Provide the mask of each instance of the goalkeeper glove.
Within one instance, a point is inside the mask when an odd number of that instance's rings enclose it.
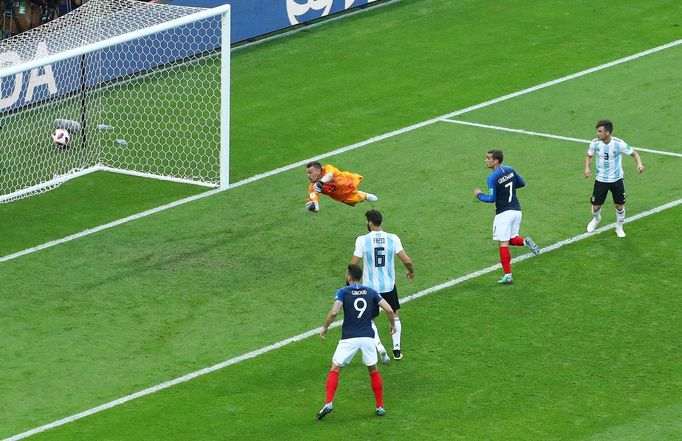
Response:
[[[314,190],[319,193],[323,191],[324,182],[321,180],[317,180],[319,181],[316,181],[313,187]]]

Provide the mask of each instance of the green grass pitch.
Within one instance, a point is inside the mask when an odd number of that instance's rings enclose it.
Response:
[[[484,155],[489,147],[500,147],[529,184],[518,193],[524,212],[522,229],[543,247],[582,234],[589,217],[590,181],[582,177],[585,144],[439,122],[324,160],[366,176],[361,188],[379,194],[379,201],[351,208],[324,198],[319,215],[304,211],[306,181],[303,168],[292,170],[65,244],[0,263],[0,324],[3,360],[0,370],[0,438],[5,438],[319,327],[340,284],[357,235],[364,234],[363,212],[371,206],[384,212],[386,229],[399,234],[416,267],[415,282],[398,281],[401,298],[498,263],[496,244],[489,238],[494,208],[473,200],[472,188],[485,185]],[[680,205],[625,225],[628,238],[621,240],[610,230],[514,265],[515,285],[497,287],[498,270],[404,304],[404,360],[382,367],[387,416],[376,418],[367,373],[357,360],[342,373],[333,413],[322,424],[313,418],[324,398],[324,382],[339,329],[323,341],[314,336],[213,373],[36,435],[35,440],[150,440],[374,439],[384,437],[420,440],[677,440],[682,437],[681,410],[680,300],[675,283],[682,253],[675,239],[682,216]],[[402,2],[233,53],[232,176],[237,180],[675,40],[682,20],[682,6],[673,1],[624,1],[600,7],[590,2],[529,2],[419,0]],[[677,47],[456,117],[467,121],[589,139],[597,118],[612,117],[617,135],[636,146],[679,153],[677,108],[682,92],[676,80],[682,64],[682,48]],[[190,186],[100,173],[74,180],[47,194],[1,206],[1,256],[204,191]],[[682,198],[682,182],[675,172],[682,158],[642,152],[646,172],[637,176],[632,159],[624,158],[629,217]],[[607,202],[603,224],[614,222],[615,214]]]

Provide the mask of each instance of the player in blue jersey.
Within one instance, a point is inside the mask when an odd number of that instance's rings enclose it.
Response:
[[[504,274],[498,283],[503,284],[513,284],[509,246],[528,246],[534,255],[539,254],[540,250],[531,237],[522,238],[518,235],[522,218],[521,208],[517,196],[517,189],[525,186],[525,182],[519,173],[512,168],[503,164],[503,152],[499,150],[489,150],[485,160],[486,167],[493,169],[487,180],[488,193],[484,194],[478,187],[474,191],[474,197],[483,202],[496,204],[496,214],[493,225],[493,240],[499,241],[499,249],[500,259]]]
[[[334,303],[322,327],[320,337],[324,340],[329,327],[339,312],[343,309],[344,317],[342,325],[342,335],[332,359],[331,369],[326,382],[326,403],[317,414],[317,418],[321,420],[334,410],[333,405],[334,396],[338,386],[339,374],[344,367],[350,363],[357,352],[361,350],[363,363],[368,367],[372,388],[376,401],[375,414],[382,417],[385,413],[383,405],[383,384],[377,365],[378,360],[374,342],[374,332],[371,325],[372,312],[375,307],[379,307],[385,310],[391,323],[391,333],[395,331],[394,314],[389,304],[372,288],[361,285],[362,275],[362,268],[356,265],[349,265],[346,275],[348,286],[337,290]]]
[[[593,157],[597,156],[595,181],[591,199],[593,219],[587,225],[587,232],[594,232],[601,219],[601,208],[610,190],[616,210],[616,226],[615,230],[618,237],[626,237],[623,227],[625,219],[625,208],[626,194],[623,179],[622,158],[623,154],[632,156],[636,163],[637,170],[640,174],[644,169],[640,156],[634,149],[622,140],[612,136],[613,126],[612,122],[608,120],[601,120],[596,123],[597,138],[590,143],[585,160],[585,168],[584,175],[586,179],[591,177],[590,165]]]
[[[363,284],[376,290],[389,304],[395,312],[395,332],[392,337],[394,359],[398,360],[402,359],[401,344],[401,334],[402,328],[399,316],[400,305],[395,280],[395,256],[399,258],[407,270],[406,277],[410,282],[414,277],[413,263],[403,248],[400,238],[395,234],[384,232],[381,226],[384,217],[378,210],[368,210],[365,216],[369,233],[357,238],[351,264],[359,264],[362,260],[364,264],[363,273]],[[381,342],[378,331],[373,320],[372,325],[375,332],[375,344],[383,362],[388,363],[390,359],[385,348]],[[379,310],[377,307],[373,313],[373,318],[379,315]]]

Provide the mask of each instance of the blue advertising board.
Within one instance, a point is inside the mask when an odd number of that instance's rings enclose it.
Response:
[[[87,56],[84,61],[88,73],[82,78],[72,72],[79,72],[81,60],[72,59],[10,77],[0,79],[0,111],[17,110],[25,106],[58,96],[75,92],[84,87],[88,88],[165,64],[217,49],[220,44],[220,27],[216,18],[213,23],[188,31],[180,29],[168,31],[153,37],[146,37],[134,43],[124,43],[112,49]],[[378,0],[161,0],[164,4],[209,8],[229,3],[231,7],[231,39],[233,43],[250,39],[351,9],[373,3]],[[34,58],[40,58],[52,53],[51,46],[53,42],[48,40],[37,45]],[[10,62],[16,54],[9,52],[0,52],[0,64]],[[171,49],[158,51],[163,40],[175,42]],[[182,44],[182,39],[194,36],[193,44]]]
[[[373,3],[378,0],[165,0],[160,3],[177,5],[210,8],[225,4],[230,4],[232,8],[232,43],[239,42],[334,14],[357,7]]]

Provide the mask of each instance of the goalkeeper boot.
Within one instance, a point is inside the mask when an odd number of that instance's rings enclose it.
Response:
[[[540,249],[530,236],[524,239],[524,245],[530,248],[530,249],[533,254],[533,255],[537,255],[540,253]]]
[[[511,272],[510,274],[506,274],[501,278],[499,279],[498,284],[509,285],[513,284],[513,280]]]
[[[384,416],[385,414],[386,413],[384,408],[382,407],[377,407],[375,411],[377,416]]]
[[[319,420],[323,420],[327,414],[333,412],[333,407],[332,403],[326,403],[322,408],[317,414],[317,419]]]

